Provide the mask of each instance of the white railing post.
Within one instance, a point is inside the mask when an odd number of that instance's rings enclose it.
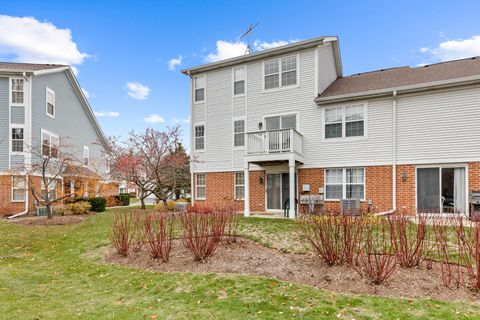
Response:
[[[289,140],[290,148],[290,152],[294,152],[294,129],[290,129],[289,136],[290,134],[290,142]]]

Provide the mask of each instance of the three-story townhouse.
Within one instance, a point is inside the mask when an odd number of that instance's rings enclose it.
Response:
[[[282,212],[287,206],[290,219],[296,217],[296,206],[290,204],[290,199],[324,199],[323,207],[340,211],[339,203],[348,198],[370,212],[402,211],[412,214],[423,212],[467,214],[470,210],[470,193],[480,189],[480,117],[480,58],[472,58],[417,67],[399,67],[343,77],[338,37],[320,37],[183,70],[191,79],[191,138],[193,202],[211,204],[234,200],[247,217],[252,212]]]

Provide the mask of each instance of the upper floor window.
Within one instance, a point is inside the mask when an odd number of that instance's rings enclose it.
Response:
[[[42,199],[46,201],[48,196],[49,201],[56,199],[56,185],[57,181],[54,179],[50,178],[46,178],[46,185],[44,179],[41,179],[41,195]]]
[[[364,168],[341,168],[337,169],[325,169],[325,199],[329,200],[350,199],[359,199],[363,200],[365,197],[365,172]]]
[[[195,131],[195,138],[194,140],[195,150],[203,150],[204,148],[205,130],[205,126],[203,125],[196,125],[195,128],[194,133]]]
[[[25,201],[25,192],[26,188],[25,177],[23,176],[12,176],[12,201],[17,202],[21,202]]]
[[[13,78],[11,82],[12,87],[11,88],[11,94],[12,104],[23,104],[24,102],[24,79],[20,78]]]
[[[265,61],[264,66],[264,86],[265,90],[289,86],[297,84],[297,55],[291,56]]]
[[[49,88],[47,88],[46,91],[46,113],[48,116],[55,117],[55,92]]]
[[[195,102],[204,101],[205,97],[205,76],[197,76],[195,77],[194,78],[194,98]]]
[[[42,154],[46,157],[58,158],[59,139],[58,136],[42,130]]]
[[[365,125],[364,121],[365,117],[365,105],[355,105],[351,106],[330,108],[325,108],[325,139],[336,138],[343,138],[363,136],[365,135]]]
[[[24,150],[24,128],[12,128],[12,137],[11,135],[12,141],[12,152],[23,152]]]
[[[234,123],[234,147],[243,147],[245,144],[245,120],[241,119],[243,120],[235,120]]]
[[[291,114],[287,115],[278,116],[266,117],[265,120],[265,127],[267,131],[273,130],[284,129],[296,129],[296,114]]]
[[[243,67],[237,67],[239,68],[234,68],[234,95],[240,95],[245,93],[245,68]]]
[[[90,165],[89,164],[89,148],[88,146],[84,146],[83,153],[83,164],[86,166]]]
[[[206,174],[203,173],[199,174],[196,174],[196,191],[195,196],[196,194],[196,199],[206,199]]]

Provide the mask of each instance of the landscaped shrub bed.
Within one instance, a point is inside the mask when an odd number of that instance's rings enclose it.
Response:
[[[148,247],[151,258],[168,262],[174,236],[175,227],[178,226],[178,238],[192,255],[194,261],[205,262],[209,257],[213,256],[218,246],[223,242],[228,244],[235,242],[238,217],[233,207],[226,206],[209,209],[200,208],[198,212],[192,211],[183,212],[157,211],[151,212],[143,210],[137,210],[130,213],[116,212],[114,221],[112,243],[117,253],[124,256],[128,255],[131,248],[135,252],[139,252]]]
[[[106,209],[106,198],[104,197],[95,197],[89,199],[89,202],[91,206],[91,211],[98,212],[104,212]]]

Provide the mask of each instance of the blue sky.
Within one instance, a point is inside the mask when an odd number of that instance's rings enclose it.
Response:
[[[325,35],[339,35],[345,75],[349,74],[402,65],[413,66],[480,54],[480,1],[474,1],[218,1],[0,1],[0,60],[69,63],[77,68],[79,82],[88,93],[91,106],[98,113],[100,122],[107,135],[126,135],[131,129],[142,130],[147,127],[162,128],[180,123],[188,134],[189,98],[189,79],[180,73],[180,69],[204,63],[208,60],[238,54],[240,45],[234,45],[250,23],[260,22],[251,39],[256,40],[258,48]],[[169,66],[174,58],[180,64]]]

